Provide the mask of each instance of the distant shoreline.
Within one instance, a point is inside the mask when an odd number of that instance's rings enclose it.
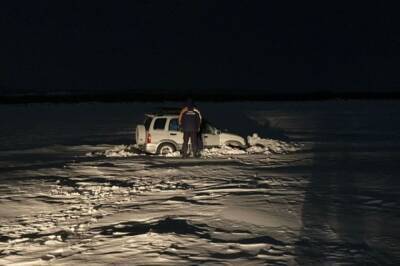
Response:
[[[108,103],[125,102],[154,102],[177,101],[183,101],[187,98],[190,97],[197,101],[224,102],[251,101],[316,101],[339,100],[400,100],[400,92],[368,93],[349,92],[345,93],[335,93],[331,92],[315,93],[303,93],[299,94],[293,93],[289,94],[283,93],[266,94],[256,93],[249,94],[225,93],[206,94],[194,93],[184,95],[171,92],[158,93],[131,93],[109,94],[105,93],[101,94],[88,94],[42,95],[34,94],[28,95],[12,95],[0,96],[0,104],[17,104],[40,103],[69,103],[92,102],[103,102]]]

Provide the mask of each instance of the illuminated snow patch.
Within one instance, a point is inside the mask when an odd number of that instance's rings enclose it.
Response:
[[[253,133],[253,135],[247,137],[247,141],[250,146],[246,151],[250,154],[259,153],[263,153],[268,154],[273,153],[277,154],[290,152],[294,152],[301,149],[299,148],[301,148],[299,144],[288,143],[283,141],[278,140],[261,138],[257,133]]]
[[[214,156],[233,155],[237,155],[246,154],[246,151],[244,150],[239,149],[224,145],[221,147],[215,147],[207,149],[207,148],[202,151],[201,153],[202,155],[207,157],[210,156]]]
[[[92,152],[86,153],[86,156],[91,157],[103,156],[108,157],[128,157],[137,156],[141,154],[140,149],[139,151],[135,145],[118,145],[104,151]]]
[[[201,152],[202,157],[220,157],[229,155],[266,154],[266,155],[273,154],[279,154],[297,151],[301,148],[299,144],[293,143],[289,143],[284,141],[278,140],[261,138],[257,133],[253,133],[253,135],[247,137],[247,140],[249,147],[246,149],[237,148],[225,145],[220,147],[204,148]],[[102,151],[90,152],[85,155],[91,157],[103,156],[106,157],[132,157],[146,154],[135,145],[118,145]],[[180,157],[181,155],[180,150],[163,155],[157,155],[155,156],[168,157]]]
[[[162,155],[160,156],[171,157],[180,157],[181,155],[180,151],[175,151],[175,152],[164,154],[166,155]]]

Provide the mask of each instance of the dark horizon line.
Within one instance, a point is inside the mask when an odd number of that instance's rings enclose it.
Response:
[[[148,92],[143,93],[137,92],[113,94],[112,93],[94,94],[87,93],[83,94],[40,95],[12,95],[0,96],[0,104],[18,104],[41,103],[69,103],[92,102],[154,102],[177,101],[184,101],[189,97],[197,101],[225,102],[244,101],[315,101],[338,100],[400,100],[400,92],[393,92],[320,92],[286,93],[260,93],[242,94],[233,92],[229,94],[222,92],[208,93],[197,93],[189,92],[180,94],[176,94],[157,92],[152,93]]]

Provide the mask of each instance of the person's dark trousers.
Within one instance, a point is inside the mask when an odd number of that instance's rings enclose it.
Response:
[[[197,141],[198,143],[198,133],[194,131],[189,131],[191,132],[183,132],[183,140],[184,142],[182,148],[182,156],[186,157],[189,154],[187,154],[189,138],[191,141],[193,154],[197,154],[198,148]]]
[[[197,151],[199,152],[204,149],[203,141],[202,139],[202,135],[199,133],[198,132],[197,138],[198,142],[197,143]]]
[[[202,131],[201,128],[199,132],[197,132],[197,141],[198,139],[197,146],[197,151],[199,152],[203,150],[204,149],[204,145],[202,137]]]

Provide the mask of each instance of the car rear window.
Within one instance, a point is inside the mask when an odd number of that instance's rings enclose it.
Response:
[[[178,119],[171,119],[169,123],[169,131],[179,131],[179,126]]]
[[[167,118],[157,118],[154,123],[153,129],[156,130],[163,130],[165,129],[166,119]]]

